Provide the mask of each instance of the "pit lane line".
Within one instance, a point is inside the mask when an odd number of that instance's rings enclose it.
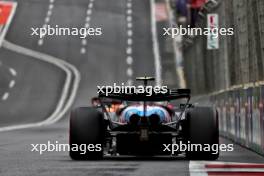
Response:
[[[0,132],[5,131],[15,130],[29,128],[37,127],[51,124],[56,122],[62,118],[72,105],[77,93],[81,77],[79,72],[76,68],[76,67],[64,61],[49,55],[28,49],[23,47],[4,40],[3,43],[3,47],[11,51],[21,54],[29,56],[35,59],[50,63],[54,65],[63,70],[66,74],[66,78],[60,99],[53,113],[43,121],[35,123],[24,124],[20,125],[15,125],[3,127],[0,128]],[[70,87],[72,82],[72,84],[73,84],[71,92],[69,92]]]
[[[41,27],[46,28],[50,21],[51,16],[53,11],[54,5],[54,1],[56,0],[49,0],[49,3],[48,10],[45,17],[43,26]],[[43,45],[44,41],[45,35],[44,38],[42,38],[38,40],[38,44],[39,46]]]
[[[90,22],[92,13],[92,10],[94,6],[94,1],[96,0],[90,0],[88,6],[86,13],[85,23],[84,27],[87,28],[91,27],[90,26]],[[81,54],[85,54],[86,52],[87,38],[83,38],[81,44],[82,46],[80,52]]]
[[[162,77],[161,73],[162,71],[160,54],[159,49],[158,39],[157,32],[155,12],[155,0],[150,0],[151,18],[151,28],[152,38],[153,48],[155,71],[156,85],[162,85]],[[128,29],[127,33],[128,37],[127,42],[128,46],[126,50],[127,55],[127,63],[129,66],[133,63],[133,59],[132,56],[130,56],[132,53],[132,47],[129,45],[132,45],[133,41],[131,37],[133,36],[133,32],[132,28],[133,24],[132,21],[132,17],[131,15],[133,11],[132,10],[132,4],[131,0],[127,0],[127,25]],[[128,67],[127,72],[127,74],[130,78],[133,74],[133,71],[131,67]],[[132,84],[133,83],[131,79],[129,79],[128,82],[128,84]]]
[[[132,39],[133,34],[133,30],[132,27],[133,27],[132,23],[133,19],[132,14],[133,10],[132,9],[132,0],[127,0],[126,5],[126,13],[127,31],[127,39],[126,56],[126,62],[128,67],[127,68],[126,73],[128,77],[127,83],[128,85],[132,85],[133,83],[133,78],[132,80],[133,72],[132,66],[133,60],[133,55],[132,57],[133,51],[132,47],[133,41],[133,37]]]

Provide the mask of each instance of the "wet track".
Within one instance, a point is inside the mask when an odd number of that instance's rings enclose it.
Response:
[[[57,57],[74,65],[80,71],[81,79],[79,90],[73,107],[86,106],[90,103],[90,98],[96,94],[96,86],[125,82],[129,79],[127,57],[127,38],[128,33],[127,20],[128,5],[126,0],[94,0],[89,23],[90,27],[101,27],[103,32],[102,36],[92,36],[87,38],[87,44],[83,44],[83,40],[75,36],[70,36],[45,37],[41,46],[37,37],[30,36],[32,26],[41,27],[44,23],[46,15],[49,10],[50,0],[19,0],[16,14],[9,31],[6,40],[21,46]],[[127,157],[107,158],[103,161],[71,161],[67,152],[50,152],[40,155],[35,152],[31,152],[31,144],[42,143],[49,141],[58,141],[62,143],[68,143],[68,113],[63,119],[56,123],[48,126],[4,132],[0,132],[0,175],[6,176],[55,175],[171,175],[189,175],[189,162],[182,157],[172,158],[168,157],[140,158]],[[41,121],[51,114],[57,104],[65,78],[65,74],[55,66],[18,53],[13,52],[5,48],[0,48],[0,57],[5,67],[10,67],[16,70],[16,76],[12,78],[6,69],[1,69],[7,76],[0,78],[2,94],[8,89],[7,83],[14,78],[16,83],[12,89],[8,98],[0,103],[0,121],[1,127],[6,126]],[[132,37],[133,41],[132,48],[133,63],[131,67],[133,72],[133,77],[144,75],[154,75],[155,71],[151,30],[150,2],[146,0],[133,0],[131,5],[132,13]],[[87,12],[90,1],[86,0],[56,0],[53,4],[52,12],[48,24],[66,27],[81,27],[86,24]],[[235,151],[221,153],[218,161],[239,162],[251,162],[264,163],[264,158],[235,144]],[[221,138],[222,144],[231,142]],[[82,52],[85,47],[85,53]]]

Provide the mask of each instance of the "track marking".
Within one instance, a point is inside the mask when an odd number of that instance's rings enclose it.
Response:
[[[127,23],[127,27],[130,28],[134,27],[133,26],[133,24],[134,23],[131,22]]]
[[[15,69],[14,68],[2,65],[2,62],[0,62],[0,66],[3,66],[7,68],[10,74],[14,77],[18,74],[17,73]],[[12,78],[8,85],[9,90],[10,89],[14,87],[15,85],[15,80],[13,79]],[[6,92],[2,95],[2,99],[3,101],[7,100],[10,94],[8,91]]]
[[[44,21],[43,28],[47,28],[47,27],[50,22],[52,13],[53,13],[54,5],[55,0],[51,0],[49,1],[48,10],[44,19]],[[38,46],[42,46],[44,43],[44,41],[45,35],[44,38],[40,39],[38,39],[38,43],[37,41]]]
[[[11,80],[9,83],[9,88],[13,88],[15,84],[15,80]]]
[[[91,27],[90,26],[91,17],[92,13],[92,10],[94,6],[94,0],[90,0],[90,1],[87,7],[85,21],[84,27],[87,28]],[[82,39],[81,43],[81,47],[80,52],[81,54],[85,54],[86,53],[87,39],[85,38],[83,39]]]
[[[86,48],[84,47],[82,47],[80,51],[81,54],[85,54],[86,52]]]
[[[130,78],[133,74],[133,71],[131,67],[128,67],[127,72],[127,74]]]
[[[93,4],[94,3],[90,2],[88,7],[91,8],[93,8]]]
[[[82,45],[87,45],[87,40],[83,39],[82,40]]]
[[[133,59],[132,56],[128,56],[126,60],[127,64],[130,65],[133,63]]]
[[[131,55],[132,53],[132,47],[130,46],[128,47],[127,47],[126,51],[127,55]]]
[[[159,48],[158,40],[157,35],[157,31],[155,15],[155,4],[154,0],[150,0],[151,12],[151,23],[152,35],[153,51],[154,57],[155,69],[156,85],[162,85],[162,77],[161,73],[162,71],[160,55]]]
[[[2,97],[3,102],[4,101],[8,99],[9,95],[9,93],[7,92],[5,92]]]
[[[129,79],[127,81],[127,85],[131,86],[132,84],[133,86],[133,80]]]
[[[132,4],[129,0],[127,3],[127,8],[131,8],[132,6]]]
[[[85,26],[85,28],[89,28],[90,24],[89,26],[89,23],[86,23]]]
[[[127,39],[126,56],[126,61],[128,68],[127,66],[126,74],[128,77],[127,84],[132,86],[133,82],[131,77],[133,76],[133,71],[132,67],[133,59],[132,55],[133,51],[132,46],[133,42],[132,35],[133,37],[132,23],[133,19],[132,14],[132,0],[127,0],[126,7],[127,5],[126,14],[127,32]]]
[[[0,128],[0,132],[21,129],[37,127],[51,124],[56,122],[62,118],[72,105],[76,96],[80,81],[80,74],[76,67],[68,63],[67,62],[46,54],[22,47],[7,41],[3,41],[3,47],[11,51],[25,55],[38,60],[52,64],[63,70],[66,74],[66,78],[65,81],[59,101],[55,109],[49,117],[48,117],[43,121],[35,123],[31,123],[27,124],[17,125],[2,127]],[[71,87],[71,91],[69,90]]]
[[[129,22],[127,25],[128,28],[132,28],[133,26],[132,22]]]
[[[202,161],[190,161],[189,166],[189,168],[190,176],[204,176],[217,175],[221,176],[223,175],[227,176],[236,175],[243,175],[248,174],[246,175],[251,175],[250,173],[254,173],[253,175],[263,175],[264,173],[264,164],[248,163],[244,163],[224,162],[220,162]]]
[[[12,76],[17,76],[17,73],[15,69],[10,67],[9,70]]]
[[[89,8],[87,11],[87,15],[91,15],[92,14],[92,10]]]
[[[91,21],[90,20],[90,16],[87,16],[85,20],[87,22]]]
[[[133,34],[133,32],[130,28],[127,32],[127,34],[130,38]]]
[[[130,22],[132,21],[132,16],[127,16],[127,21]]]
[[[179,88],[186,88],[186,79],[184,73],[184,68],[182,63],[183,61],[183,57],[180,45],[179,41],[180,42],[182,40],[182,36],[180,35],[179,35],[173,39],[173,44],[174,56],[175,54],[174,59],[176,67],[176,73],[178,77],[179,81]],[[171,8],[169,0],[166,0],[166,6],[168,10],[168,15],[170,26],[174,26],[178,27],[178,24],[173,22],[175,22],[175,20],[173,18],[173,14]]]
[[[133,39],[132,38],[128,38],[127,41],[127,45],[129,45],[129,46],[133,44]]]
[[[47,28],[47,24],[43,24],[42,28]]]
[[[54,5],[52,4],[49,5],[49,10],[52,10],[54,7]]]
[[[43,45],[44,41],[43,43],[43,39],[39,39],[38,42],[39,47],[40,46]]]
[[[131,15],[132,13],[132,9],[128,9],[127,11],[127,15]]]
[[[51,9],[47,11],[47,17],[50,17],[52,14],[52,9]]]
[[[50,22],[50,18],[48,17],[45,18],[45,23],[49,23]]]

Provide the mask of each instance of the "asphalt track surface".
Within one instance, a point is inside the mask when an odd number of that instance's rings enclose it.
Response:
[[[73,107],[86,106],[90,103],[90,98],[96,94],[96,85],[103,85],[126,82],[128,78],[126,74],[127,65],[126,60],[126,37],[127,33],[126,20],[126,0],[95,0],[91,17],[90,25],[96,27],[103,27],[103,36],[87,38],[86,54],[80,54],[81,40],[77,37],[48,37],[44,39],[43,45],[39,46],[37,37],[30,36],[30,27],[42,27],[48,9],[49,1],[37,0],[19,0],[16,14],[6,38],[10,42],[63,59],[77,67],[81,74],[81,81],[79,90]],[[176,175],[189,175],[189,161],[181,157],[172,158],[168,157],[136,158],[124,156],[120,157],[108,158],[102,161],[72,161],[69,157],[67,152],[48,152],[41,155],[30,151],[32,148],[30,144],[45,143],[49,141],[64,143],[68,143],[68,113],[62,120],[52,125],[35,128],[4,132],[0,133],[0,175],[6,176],[61,175]],[[52,112],[59,98],[65,76],[61,70],[50,64],[35,60],[29,57],[0,48],[0,57],[3,64],[1,68],[1,93],[9,89],[6,85],[10,78],[4,66],[8,66],[13,68],[17,71],[16,84],[10,92],[9,98],[0,102],[0,125],[3,126],[35,122],[43,120]],[[133,0],[132,6],[133,12],[133,67],[134,76],[145,75],[155,75],[152,47],[149,1]],[[49,24],[70,27],[81,27],[85,24],[86,12],[88,4],[88,0],[56,0]],[[235,144],[235,151],[221,153],[218,161],[239,162],[253,162],[264,163],[264,158]],[[222,144],[231,142],[221,138]]]

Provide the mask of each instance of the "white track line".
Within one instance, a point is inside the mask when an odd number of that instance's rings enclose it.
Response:
[[[10,67],[9,70],[12,75],[13,76],[17,76],[17,73],[15,69]]]
[[[7,24],[6,22],[5,26],[2,31],[0,37],[0,47],[1,47],[6,34],[13,18],[17,7],[17,2],[10,2],[4,1],[0,1],[2,3],[11,4],[9,3],[13,4],[13,7],[8,19]]]
[[[86,48],[84,47],[82,47],[80,51],[81,54],[85,54],[86,52]]]
[[[134,27],[133,26],[133,24],[134,23],[131,22],[127,23],[127,27],[130,28]]]
[[[133,74],[133,71],[131,67],[128,67],[127,72],[127,74],[130,78]]]
[[[131,22],[132,20],[132,16],[128,15],[130,16],[127,16],[127,22]]]
[[[130,46],[128,46],[126,50],[127,55],[131,55],[132,53],[132,47]]]
[[[11,80],[9,83],[9,88],[13,88],[15,84],[15,80]]]
[[[133,44],[133,39],[132,38],[128,38],[127,41],[127,45],[129,46]]]
[[[131,86],[132,84],[133,86],[133,80],[129,79],[128,78],[127,85]]]
[[[90,16],[87,16],[85,20],[87,22],[91,21],[90,20]],[[90,23],[85,23],[88,24]]]
[[[54,5],[52,4],[49,5],[49,10],[52,10],[54,7]]]
[[[176,67],[176,71],[179,81],[179,88],[186,88],[186,81],[184,73],[184,68],[182,64],[183,60],[183,57],[181,49],[179,46],[181,42],[183,36],[179,35],[177,37],[173,38],[173,42],[174,56],[175,54],[174,58]],[[173,26],[172,21],[176,21],[174,20],[173,19],[173,13],[170,6],[170,1],[168,0],[166,0],[166,6],[167,6],[170,24],[170,26]],[[177,23],[176,24],[177,26]]]
[[[8,99],[9,95],[9,93],[7,92],[5,92],[2,97],[3,102],[4,101]]]
[[[92,13],[92,10],[94,6],[94,0],[90,0],[90,1],[88,5],[88,9],[87,7],[85,22],[84,26],[85,28],[89,28],[90,26],[91,17]],[[81,43],[81,47],[80,52],[81,54],[85,54],[86,52],[87,39],[85,38],[83,39],[82,39]]]
[[[127,32],[127,34],[130,38],[131,36],[132,38],[133,32],[130,28]]]
[[[133,57],[132,56],[133,50],[132,46],[133,42],[132,35],[133,37],[132,20],[133,22],[132,11],[132,0],[127,0],[126,14],[127,32],[127,39],[126,56],[126,61],[128,68],[127,66],[126,74],[128,77],[127,83],[128,85],[132,85],[133,83],[132,79],[133,73],[132,65],[133,61]]]
[[[131,8],[132,7],[132,3],[131,2],[127,2],[127,8]]]
[[[45,29],[50,22],[52,13],[53,13],[54,3],[55,0],[50,0],[49,3],[48,10],[44,19],[43,29],[44,27]],[[45,35],[44,38],[40,39],[38,39],[38,43],[36,43],[40,46],[41,46],[45,43],[44,42]]]
[[[87,11],[87,15],[91,15],[92,13],[92,9],[89,8]]]
[[[80,74],[78,70],[72,65],[64,61],[49,55],[28,49],[9,42],[8,41],[4,41],[2,46],[9,50],[25,55],[29,56],[32,58],[47,62],[54,65],[63,70],[66,74],[66,78],[64,86],[58,103],[53,113],[43,121],[35,123],[33,123],[3,127],[0,128],[0,132],[3,131],[7,131],[21,129],[37,127],[47,125],[54,123],[62,118],[72,105],[75,98],[79,86],[80,78]],[[73,85],[71,91],[68,90],[71,88],[71,81]]]
[[[126,61],[128,65],[131,65],[133,62],[133,58],[130,56],[128,56]]]
[[[131,15],[132,13],[132,9],[128,9],[127,12],[128,15]]]
[[[155,69],[156,85],[162,85],[162,77],[161,73],[162,71],[160,55],[159,48],[157,33],[156,25],[155,12],[155,4],[154,0],[150,0],[151,12],[151,21],[152,35],[153,49],[154,57]]]

